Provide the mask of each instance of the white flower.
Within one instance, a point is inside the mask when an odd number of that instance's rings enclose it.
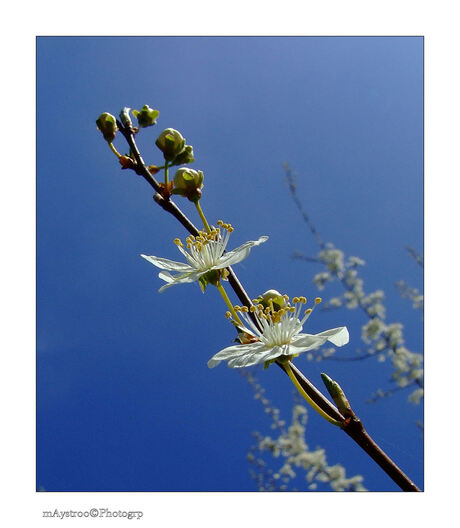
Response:
[[[240,338],[240,343],[226,348],[214,355],[208,362],[208,368],[216,367],[221,361],[228,361],[228,366],[234,368],[246,367],[283,357],[287,358],[319,347],[328,340],[336,346],[341,346],[347,344],[349,340],[349,335],[346,327],[341,327],[328,330],[315,335],[301,333],[303,326],[313,309],[307,309],[303,318],[299,319],[301,308],[306,301],[304,297],[295,297],[291,300],[296,306],[290,305],[288,296],[284,296],[285,302],[284,306],[276,310],[272,304],[264,307],[261,303],[252,307],[249,311],[247,307],[234,307],[238,314],[245,322],[247,326],[231,321],[238,327]],[[261,327],[261,332],[249,315],[254,315]],[[315,304],[319,303],[322,299],[316,298]]]
[[[191,235],[186,239],[187,250],[179,239],[174,240],[180,252],[185,256],[187,263],[179,262],[154,256],[140,255],[163,271],[159,273],[159,277],[167,283],[159,289],[159,293],[176,284],[189,283],[199,280],[202,275],[213,270],[221,270],[240,262],[248,256],[252,247],[267,241],[268,236],[262,236],[256,241],[248,241],[232,251],[225,252],[230,234],[233,230],[231,225],[218,220],[218,224],[224,232],[222,236],[220,228],[213,229],[211,233],[201,231],[198,237]],[[169,271],[178,271],[177,275],[172,275]]]

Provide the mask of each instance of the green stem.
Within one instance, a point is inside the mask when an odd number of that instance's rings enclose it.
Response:
[[[243,326],[243,324],[241,320],[235,310],[225,290],[220,282],[218,282],[217,287],[220,293],[227,305],[231,314],[232,314],[234,320],[242,326]]]
[[[108,142],[108,144],[111,149],[118,158],[122,157],[121,156],[121,155],[115,148],[111,142]]]
[[[336,420],[331,417],[317,405],[303,389],[294,375],[291,369],[289,361],[283,362],[286,372],[290,378],[294,385],[298,391],[303,397],[313,408],[315,410],[325,419],[332,424],[340,427],[342,426],[342,422]]]
[[[203,224],[209,234],[211,231],[211,229],[204,214],[200,205],[199,201],[195,201],[197,202],[194,202],[199,215],[203,223]]]

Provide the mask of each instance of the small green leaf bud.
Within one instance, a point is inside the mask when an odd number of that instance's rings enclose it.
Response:
[[[170,128],[163,131],[157,139],[156,142],[157,147],[163,152],[164,157],[166,161],[173,161],[177,155],[181,153],[184,148],[185,144],[185,140],[181,134],[177,130]]]
[[[191,163],[194,161],[194,157],[193,148],[191,145],[185,145],[184,149],[173,161],[174,165],[178,165]]]
[[[137,118],[138,122],[139,128],[143,128],[155,125],[157,119],[159,115],[159,111],[151,109],[148,105],[144,105],[140,111],[134,110],[132,111],[133,115]]]
[[[181,168],[176,171],[174,178],[174,185],[173,194],[177,194],[186,197],[192,202],[196,202],[201,198],[204,176],[202,171],[198,171],[188,168]]]
[[[116,118],[112,115],[108,113],[102,113],[96,121],[97,128],[101,131],[105,140],[110,143],[115,139],[116,133],[118,129],[116,122]]]

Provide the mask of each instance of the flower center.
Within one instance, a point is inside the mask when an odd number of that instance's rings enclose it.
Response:
[[[176,238],[174,242],[178,247],[183,249],[183,252],[191,266],[201,271],[207,270],[217,264],[225,251],[228,241],[230,235],[233,231],[233,227],[229,224],[225,223],[220,219],[217,223],[219,227],[212,229],[209,233],[203,230],[196,236],[192,235],[188,236],[185,240],[187,250],[184,249],[184,245],[180,239]]]
[[[290,345],[293,337],[300,333],[303,325],[314,309],[308,308],[301,319],[301,313],[303,306],[307,301],[305,297],[294,297],[291,302],[287,295],[283,295],[282,298],[284,302],[283,306],[279,308],[279,300],[277,305],[269,300],[261,304],[260,299],[253,300],[253,305],[249,308],[245,306],[241,307],[237,305],[234,306],[235,311],[239,313],[247,324],[248,327],[243,332],[249,331],[248,328],[252,329],[251,335],[269,347]],[[250,314],[254,315],[262,330],[261,331],[251,318]],[[321,302],[321,298],[317,297],[314,306]],[[231,318],[230,312],[227,312],[227,318]]]

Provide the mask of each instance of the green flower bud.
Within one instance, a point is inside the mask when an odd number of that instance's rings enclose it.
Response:
[[[186,164],[190,163],[194,161],[194,158],[193,147],[189,145],[185,145],[184,150],[175,158],[173,163],[176,165]]]
[[[282,295],[276,290],[271,289],[267,291],[257,299],[264,307],[268,307],[273,305],[273,307],[276,311],[285,306],[286,301]]]
[[[163,153],[164,157],[166,161],[173,161],[177,155],[181,153],[184,148],[185,144],[185,140],[181,134],[177,130],[170,128],[164,130],[156,140],[156,145]]]
[[[112,115],[108,113],[102,113],[96,121],[97,128],[101,131],[105,140],[110,143],[115,139],[116,133],[118,129],[116,122],[116,118]]]
[[[140,111],[132,110],[133,115],[137,118],[138,122],[139,128],[143,128],[155,125],[157,119],[159,115],[159,111],[151,109],[148,105],[144,105]]]
[[[197,202],[201,197],[201,190],[203,186],[203,182],[204,176],[202,171],[198,171],[188,168],[181,168],[176,171],[174,178],[174,188],[172,192],[173,194],[177,194],[188,198],[191,202]]]

